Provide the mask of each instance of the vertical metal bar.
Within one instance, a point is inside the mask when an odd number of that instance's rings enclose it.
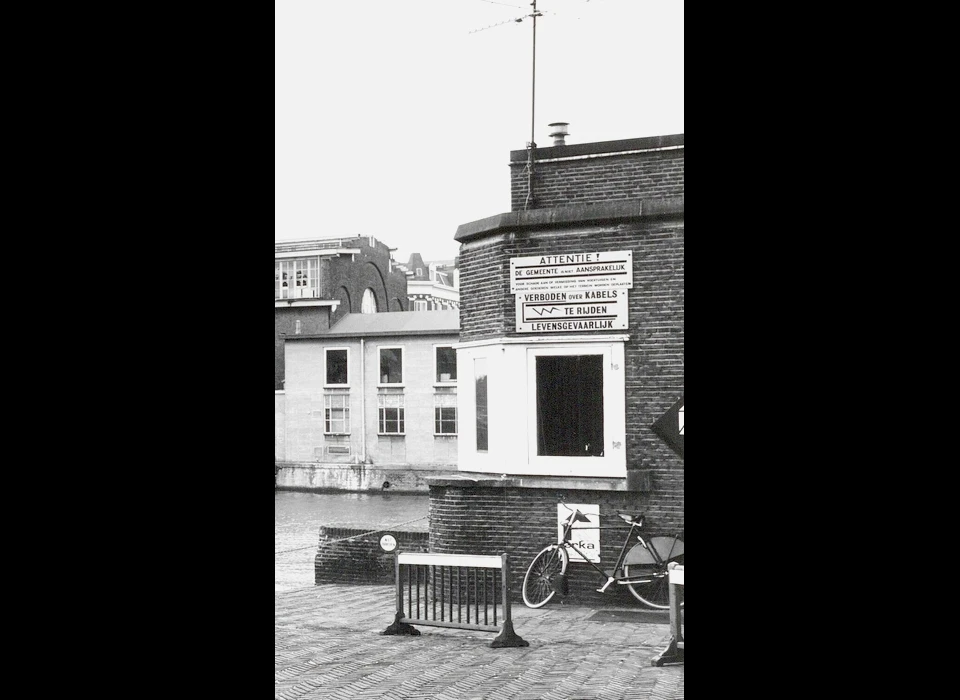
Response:
[[[498,580],[495,571],[492,576],[492,581],[493,587],[492,593],[493,601],[493,625],[497,627],[497,606],[498,602],[497,587],[496,585]]]
[[[432,606],[432,619],[435,620],[437,619],[436,612],[437,601],[436,582],[435,580],[436,576],[436,567],[431,565],[432,591],[433,595]]]
[[[450,593],[449,600],[449,621],[453,623],[453,573],[450,569],[450,567],[447,567],[449,574],[449,586],[450,584],[449,593]]]
[[[503,599],[503,618],[504,624],[511,621],[511,615],[509,591],[509,576],[508,555],[502,552],[501,559],[501,564],[502,584],[501,584]]]
[[[420,574],[421,566],[417,564],[416,571],[416,605],[417,619],[421,619],[420,614]]]
[[[487,587],[487,575],[488,569],[484,568],[483,571],[483,590],[484,620],[485,625],[489,624],[488,619],[488,610]]]
[[[401,613],[403,608],[402,603],[402,591],[399,564],[399,552],[395,550],[395,567],[396,595],[397,611]]]
[[[469,625],[470,621],[470,577],[471,569],[469,566],[466,570],[466,587],[465,585],[466,593],[466,621]],[[474,574],[475,577],[475,571]]]
[[[460,577],[461,567],[456,567],[457,581],[457,610],[458,616],[457,622],[460,623],[462,622],[462,605],[463,603],[461,591],[461,582]]]
[[[411,575],[411,569],[416,567],[414,565],[407,565],[407,598],[408,618],[413,618],[412,609]]]
[[[478,588],[477,590],[478,582],[477,578],[478,576],[478,570],[474,568],[474,618],[475,624],[479,624],[479,611]],[[484,569],[480,569],[481,572]]]
[[[445,566],[440,566],[441,580],[441,589],[440,612],[441,612],[440,621],[444,621],[444,615],[446,602],[445,601],[446,590],[445,579],[444,573],[446,568]]]

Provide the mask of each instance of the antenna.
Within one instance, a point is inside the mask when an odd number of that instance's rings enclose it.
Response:
[[[528,189],[524,206],[524,210],[528,209],[533,199],[534,160],[532,151],[536,148],[535,137],[535,111],[536,79],[536,19],[544,15],[537,10],[537,0],[531,0],[532,11],[530,14],[477,29],[468,33],[474,33],[512,22],[521,22],[528,17],[533,19],[532,34],[532,62],[531,85],[531,114],[530,139],[527,144],[528,154],[527,168],[528,182]],[[487,0],[483,0],[492,4],[506,4]]]
[[[537,10],[536,4],[538,0],[532,0],[531,4],[534,11],[529,16],[533,18],[532,41],[532,64],[531,97],[531,129],[530,140],[528,144],[528,161],[527,165],[528,183],[528,188],[527,195],[524,206],[524,210],[528,209],[533,199],[534,160],[533,152],[536,147],[534,135],[535,135],[535,115],[536,51],[536,21],[538,16],[543,16]]]

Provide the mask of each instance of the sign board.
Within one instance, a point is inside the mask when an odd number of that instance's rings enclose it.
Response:
[[[563,536],[564,523],[571,514],[572,510],[579,510],[584,519],[574,523],[570,538],[571,543],[587,556],[586,560],[596,563],[600,562],[600,528],[599,504],[568,504],[558,503],[557,508],[558,534],[558,541]],[[567,549],[571,561],[585,561],[574,549]]]
[[[521,332],[532,332],[627,329],[628,325],[627,291],[623,289],[604,288],[602,289],[582,290],[523,292],[516,294],[516,331]]]
[[[632,289],[632,251],[602,252],[519,257],[510,259],[510,293],[558,290],[579,290],[609,288]]]
[[[391,552],[395,550],[397,546],[397,540],[393,535],[388,533],[383,535],[380,539],[379,544],[382,550],[386,552]]]
[[[682,396],[678,401],[673,404],[650,428],[662,439],[683,459],[684,455],[684,400]]]

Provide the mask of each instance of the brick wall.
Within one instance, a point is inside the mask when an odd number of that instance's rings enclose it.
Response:
[[[567,489],[539,489],[495,488],[486,486],[456,487],[431,485],[429,509],[430,521],[429,550],[434,553],[496,555],[506,552],[510,558],[512,598],[520,602],[523,577],[534,556],[544,547],[557,542],[557,504],[561,496],[569,503],[599,504],[601,525],[619,528],[600,531],[600,568],[610,569],[615,562],[628,529],[616,514],[618,510],[631,514],[646,513],[644,534],[652,536],[678,534],[683,539],[683,504],[665,494],[600,491],[579,491]],[[567,571],[569,587],[567,602],[578,604],[620,604],[631,606],[642,606],[624,586],[613,585],[604,595],[595,591],[606,581],[586,563],[571,561]]]
[[[387,531],[379,531],[368,534],[366,530],[360,529],[332,527],[322,527],[320,531],[318,551],[315,557],[315,583],[388,584],[395,583],[394,554],[383,551],[379,545],[380,538]],[[425,532],[401,532],[390,530],[398,542],[397,550],[403,552],[427,552],[429,534]]]
[[[370,246],[368,237],[362,237],[354,241],[345,241],[345,247],[359,248],[360,252],[352,255],[321,259],[324,298],[337,299],[341,302],[333,314],[331,325],[337,322],[345,313],[360,313],[363,293],[369,287],[375,295],[379,312],[410,310],[407,298],[407,279],[405,273],[396,268],[391,271],[390,252],[386,245],[377,240]]]
[[[632,250],[634,287],[628,291],[628,331],[630,339],[625,345],[625,372],[627,469],[653,469],[655,488],[683,497],[683,463],[649,427],[684,393],[684,235],[682,199],[662,204],[658,215],[632,217],[612,223],[526,230],[520,226],[503,235],[477,239],[461,250],[461,342],[507,337],[530,337],[534,334],[516,332],[516,309],[509,279],[509,258],[545,254],[556,254]],[[577,336],[602,335],[606,332],[586,331]]]
[[[684,191],[684,160],[683,135],[666,136],[534,149],[533,196],[528,202],[527,196],[530,182],[527,163],[530,154],[526,151],[511,152],[511,206],[513,211],[566,205],[682,195]]]

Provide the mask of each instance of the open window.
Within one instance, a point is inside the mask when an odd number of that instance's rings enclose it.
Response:
[[[325,384],[329,386],[345,386],[349,385],[349,374],[348,370],[349,350],[346,348],[325,348]]]
[[[604,453],[603,354],[576,354],[572,355],[541,355],[535,357],[536,427],[536,455],[541,456],[570,457],[602,457]]]
[[[434,346],[435,354],[435,382],[440,383],[457,382],[457,357],[456,350],[450,345],[438,345]]]
[[[379,376],[381,385],[398,385],[403,384],[403,347],[379,347]]]

